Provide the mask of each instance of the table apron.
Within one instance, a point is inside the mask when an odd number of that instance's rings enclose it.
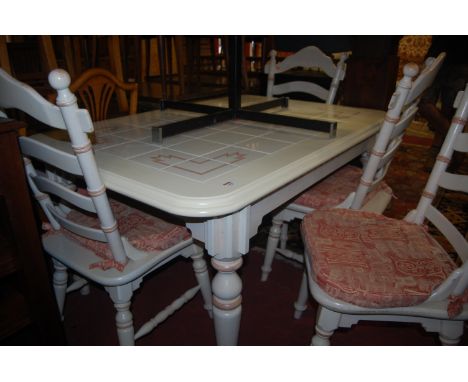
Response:
[[[256,202],[228,215],[221,217],[214,217],[203,221],[187,222],[186,226],[190,229],[194,238],[205,243],[205,247],[209,254],[219,259],[236,258],[249,252],[249,240],[256,234],[264,216],[286,203],[325,177],[366,151],[374,137],[370,138],[356,145],[297,179],[273,192]]]

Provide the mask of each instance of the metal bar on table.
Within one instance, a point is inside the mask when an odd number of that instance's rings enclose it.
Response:
[[[312,130],[329,133],[330,138],[336,137],[336,129],[337,123],[333,122],[316,120],[300,118],[289,116],[252,111],[241,109],[236,113],[236,117],[240,119],[282,125],[310,130]]]
[[[174,109],[205,114],[214,113],[229,110],[224,107],[213,106],[207,105],[190,103],[177,101],[161,100],[160,103],[160,110],[162,111],[168,109]]]
[[[288,107],[289,101],[290,100],[286,97],[282,97],[269,101],[263,102],[261,103],[248,106],[242,108],[242,110],[253,111],[259,112],[262,111],[276,107],[280,107],[284,108]]]
[[[162,143],[163,139],[167,137],[191,130],[208,126],[218,123],[234,119],[233,111],[224,109],[225,110],[194,118],[175,122],[165,125],[152,127],[152,143]]]

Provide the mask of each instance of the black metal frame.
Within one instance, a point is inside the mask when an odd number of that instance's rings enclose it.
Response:
[[[153,142],[160,143],[164,137],[174,135],[186,131],[199,128],[234,119],[241,119],[300,128],[329,133],[330,139],[336,136],[337,123],[333,122],[307,119],[261,112],[275,107],[288,107],[288,98],[284,97],[242,108],[241,105],[241,83],[242,51],[241,40],[239,36],[229,36],[229,85],[228,96],[229,104],[228,108],[165,100],[161,100],[159,109],[164,110],[168,108],[201,113],[205,115],[152,128],[152,138]]]

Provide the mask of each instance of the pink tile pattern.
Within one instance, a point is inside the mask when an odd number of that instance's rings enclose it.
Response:
[[[291,132],[291,129],[283,131],[277,126],[241,120],[230,121],[207,127],[188,131],[164,139],[162,143],[153,143],[151,139],[151,126],[158,126],[177,120],[188,118],[189,114],[185,115],[178,115],[179,111],[152,111],[132,116],[99,122],[95,125],[97,142],[95,150],[127,160],[137,162],[158,171],[184,177],[202,183],[223,175],[249,162],[259,159],[310,138],[307,134]]]

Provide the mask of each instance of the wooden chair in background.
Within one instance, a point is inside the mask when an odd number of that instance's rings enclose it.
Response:
[[[138,84],[134,83],[126,83],[120,80],[110,72],[101,68],[92,68],[87,70],[77,77],[70,86],[70,90],[78,95],[83,105],[90,113],[93,121],[99,121],[107,118],[110,103],[117,90],[121,90],[129,93],[129,103],[125,96],[125,102],[120,102],[120,112],[124,113],[133,114],[137,113],[138,99]]]
[[[270,53],[270,60],[265,64],[264,72],[268,75],[267,90],[266,95],[269,97],[296,92],[309,94],[319,98],[329,104],[334,103],[337,91],[340,83],[344,78],[346,71],[346,66],[345,62],[348,57],[348,53],[342,53],[339,62],[335,65],[332,59],[315,46],[308,46],[293,54],[287,57],[279,63],[276,62],[276,56],[277,52],[273,49]],[[275,75],[298,67],[318,69],[332,79],[329,89],[312,82],[304,81],[293,81],[280,84],[275,84]]]
[[[312,345],[329,345],[331,336],[338,327],[348,327],[362,320],[420,323],[426,331],[439,333],[439,338],[443,345],[456,345],[463,334],[464,322],[468,317],[468,246],[466,232],[462,232],[439,211],[433,203],[439,188],[460,192],[468,193],[468,176],[452,173],[447,170],[454,151],[468,153],[468,133],[462,133],[468,117],[468,84],[464,92],[460,92],[455,102],[456,113],[416,209],[412,211],[402,220],[388,218],[376,213],[362,211],[338,209],[315,211],[304,218],[301,229],[306,250],[307,279],[312,296],[319,303],[319,307]],[[453,255],[448,254],[449,248],[444,247],[430,235],[426,222],[430,223],[443,235],[454,251]],[[301,293],[296,304],[300,306],[305,304],[307,293]]]
[[[188,230],[182,226],[175,225],[131,207],[119,201],[110,199],[100,177],[91,144],[87,134],[93,132],[93,125],[87,110],[78,109],[75,96],[69,91],[70,79],[67,72],[58,69],[51,72],[49,82],[57,92],[57,107],[47,101],[29,86],[16,80],[0,68],[0,107],[19,109],[53,128],[67,131],[71,142],[57,141],[45,135],[20,138],[20,146],[23,154],[28,181],[33,192],[49,221],[47,225],[48,232],[42,235],[42,243],[46,253],[52,257],[55,269],[53,281],[57,301],[61,314],[63,314],[66,293],[87,287],[88,280],[104,287],[114,303],[116,314],[115,318],[118,337],[120,345],[133,345],[135,340],[148,333],[189,300],[201,289],[205,306],[211,316],[212,307],[210,282],[206,264],[203,258],[203,249],[195,245]],[[148,322],[135,334],[130,306],[133,292],[139,288],[144,278],[178,256],[191,257],[198,285],[190,289]],[[34,167],[33,162],[37,161],[53,167],[71,177],[79,178],[87,189],[80,189],[62,182],[60,177],[49,177]],[[68,269],[75,273],[74,282],[68,283]],[[51,145],[61,145],[64,150],[58,150]]]
[[[274,216],[268,239],[261,279],[263,282],[268,279],[275,253],[302,262],[303,256],[287,249],[288,223],[294,219],[303,219],[305,215],[317,209],[340,208],[362,209],[379,213],[383,212],[391,199],[392,191],[388,185],[383,181],[388,168],[401,142],[405,131],[412,121],[416,113],[419,97],[426,88],[432,83],[444,60],[446,54],[441,54],[437,59],[429,58],[427,64],[415,81],[410,80],[417,74],[417,67],[413,64],[405,67],[405,76],[398,84],[393,97],[389,104],[386,116],[373,148],[368,159],[364,159],[365,163],[364,169],[351,165],[346,165],[303,193],[290,204]],[[306,288],[305,279],[302,288]]]

